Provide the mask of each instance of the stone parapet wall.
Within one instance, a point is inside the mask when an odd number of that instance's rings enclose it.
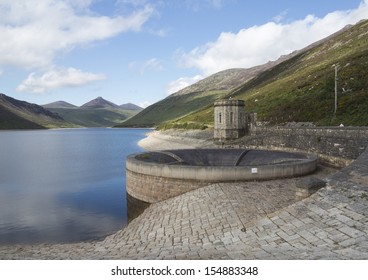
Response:
[[[262,127],[253,127],[248,136],[244,137],[231,145],[233,147],[261,147],[271,149],[290,151],[303,151],[316,154],[320,159],[324,163],[330,164],[339,167],[343,167],[348,165],[362,154],[368,145],[368,127],[329,127],[307,128]]]
[[[207,165],[203,166],[193,165],[183,165],[178,161],[177,163],[170,161],[166,158],[166,163],[161,162],[165,157],[158,157],[160,153],[167,157],[168,151],[162,152],[134,154],[128,157],[126,163],[126,189],[127,193],[137,199],[150,203],[154,203],[168,199],[198,188],[215,183],[256,180],[263,180],[299,176],[311,173],[316,169],[317,162],[317,158],[312,156],[306,156],[302,158],[290,158],[285,161],[284,154],[279,158],[284,162],[265,164],[256,164],[240,166],[235,164],[225,166],[221,165]],[[227,156],[235,162],[235,158],[239,160],[243,158],[235,157],[231,151],[210,149],[203,155],[215,159],[217,156],[219,161],[223,161],[222,156]],[[199,155],[196,150],[185,150],[185,152],[194,158]],[[150,156],[159,162],[154,162],[149,158]],[[273,152],[273,154],[281,154]],[[270,155],[265,157],[271,157],[271,153]]]

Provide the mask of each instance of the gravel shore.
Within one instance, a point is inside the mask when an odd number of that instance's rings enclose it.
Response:
[[[147,133],[147,137],[143,139],[138,142],[139,146],[147,150],[151,150],[180,149],[203,148],[212,148],[216,147],[213,142],[213,131],[209,130],[169,130],[165,131],[154,131]]]

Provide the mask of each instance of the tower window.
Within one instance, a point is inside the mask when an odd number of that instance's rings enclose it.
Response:
[[[222,115],[223,114],[219,113],[219,123],[222,123]]]
[[[234,113],[232,112],[230,112],[230,124],[234,123],[233,122]]]

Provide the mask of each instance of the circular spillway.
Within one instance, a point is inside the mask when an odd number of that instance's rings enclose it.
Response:
[[[182,150],[169,150],[153,152],[145,152],[128,156],[126,163],[126,191],[132,196],[140,200],[151,203],[161,201],[182,194],[186,192],[212,183],[219,182],[247,181],[252,180],[263,180],[288,177],[299,176],[311,173],[316,170],[317,162],[317,157],[313,155],[278,151],[253,150],[239,149],[186,149]]]

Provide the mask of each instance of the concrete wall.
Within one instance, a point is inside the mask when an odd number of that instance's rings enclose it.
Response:
[[[352,161],[360,156],[368,145],[368,128],[364,127],[353,127],[355,128],[343,127],[293,128],[276,127],[252,127],[250,134],[235,142],[227,144],[227,147],[246,148],[250,148],[259,147],[267,149],[283,150],[288,151],[302,151],[317,154],[321,162],[339,167],[343,167],[349,165]]]
[[[133,172],[127,169],[126,172],[126,190],[128,194],[142,201],[150,203],[154,203],[165,200],[169,198],[177,196],[184,193],[198,188],[204,186],[208,185],[208,182],[202,182],[195,180],[188,180],[171,178],[156,176],[152,176],[140,173]]]
[[[137,159],[140,155],[132,155],[127,158],[126,165],[126,189],[128,194],[140,200],[152,203],[158,202],[184,193],[191,190],[216,182],[225,182],[240,181],[269,179],[294,176],[298,176],[310,173],[315,170],[317,159],[314,157],[297,162],[280,164],[256,166],[188,166],[164,164],[150,162],[146,162]]]

